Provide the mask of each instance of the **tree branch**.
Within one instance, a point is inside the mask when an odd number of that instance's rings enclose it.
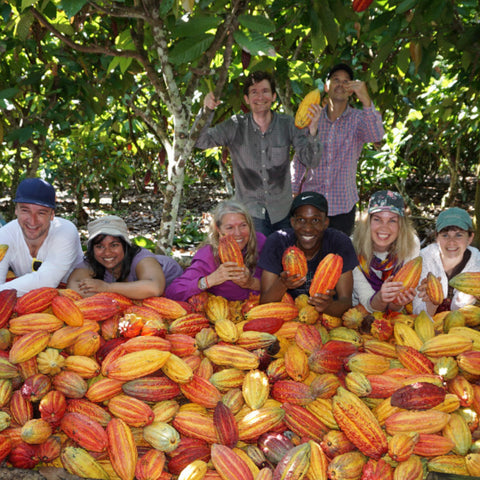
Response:
[[[48,21],[39,11],[32,7],[30,10],[35,18],[49,31],[69,47],[75,50],[83,53],[96,54],[101,54],[114,57],[134,58],[142,64],[143,58],[139,53],[132,50],[113,50],[99,45],[89,46],[79,44],[73,41],[68,37],[64,35],[53,26]]]

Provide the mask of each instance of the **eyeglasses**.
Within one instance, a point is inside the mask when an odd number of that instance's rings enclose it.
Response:
[[[39,260],[35,258],[33,258],[32,261],[32,271],[37,271],[40,267],[42,265],[42,261]]]

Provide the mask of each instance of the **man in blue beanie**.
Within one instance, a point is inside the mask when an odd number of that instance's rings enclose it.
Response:
[[[66,281],[73,268],[83,257],[79,234],[74,224],[67,220],[55,216],[56,203],[55,198],[55,191],[52,185],[40,178],[25,178],[18,186],[14,200],[16,204],[15,209],[16,218],[0,228],[0,245],[6,245],[8,249],[0,263],[0,290],[15,289],[19,297],[34,289],[42,287],[57,287],[61,283]],[[9,270],[13,271],[14,277],[11,281],[7,281]]]

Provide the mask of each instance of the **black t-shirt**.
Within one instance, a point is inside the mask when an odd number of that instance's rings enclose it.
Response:
[[[303,285],[296,289],[287,291],[295,298],[301,294],[307,294],[313,277],[317,267],[320,262],[327,254],[332,253],[339,254],[343,259],[343,266],[342,273],[353,270],[358,264],[358,260],[352,243],[349,237],[344,233],[332,228],[327,228],[324,233],[322,243],[322,248],[312,260],[307,261],[308,271],[306,276],[307,280]],[[280,275],[283,270],[282,263],[282,257],[285,250],[296,243],[296,237],[293,229],[286,229],[272,233],[267,239],[259,259],[258,266],[264,270]]]

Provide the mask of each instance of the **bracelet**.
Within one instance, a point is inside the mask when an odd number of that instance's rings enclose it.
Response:
[[[210,287],[207,280],[207,276],[206,276],[204,277],[203,277],[205,282],[206,288],[206,289],[210,288]]]

